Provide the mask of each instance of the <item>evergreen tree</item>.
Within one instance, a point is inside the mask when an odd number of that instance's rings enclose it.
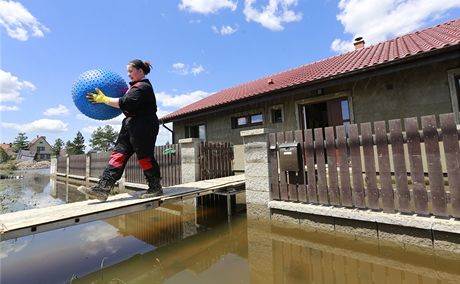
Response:
[[[74,154],[84,154],[85,152],[85,140],[81,132],[79,131],[78,130],[77,134],[72,143],[74,147]]]
[[[52,147],[51,152],[52,150],[52,155],[57,156],[59,156],[62,149],[64,145],[64,143],[59,137],[57,140],[56,138],[54,145]]]
[[[93,150],[98,151],[106,151],[104,152],[112,151],[114,147],[118,134],[110,125],[107,125],[103,127],[99,127],[92,133],[90,141],[90,145]]]
[[[66,142],[66,144],[65,148],[66,152],[68,155],[72,155],[75,154],[75,146],[70,140]]]
[[[24,134],[26,133],[20,132],[16,138],[15,139],[13,145],[13,151],[17,153],[21,149],[26,149],[28,145],[27,139],[29,138]]]

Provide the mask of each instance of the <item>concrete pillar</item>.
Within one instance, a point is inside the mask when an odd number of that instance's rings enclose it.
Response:
[[[200,180],[199,148],[200,139],[196,138],[187,138],[185,139],[180,139],[179,143],[181,147],[181,168],[182,178],[181,176],[182,183],[186,183]]]
[[[89,186],[90,171],[91,161],[91,155],[92,154],[88,153],[86,155],[85,173],[85,182],[86,186]]]
[[[69,174],[70,161],[70,157],[69,154],[66,154],[66,178],[68,178]]]
[[[268,135],[271,130],[263,128],[261,129],[257,129],[241,131],[241,136],[243,137],[244,147],[246,191],[247,217],[259,220],[269,221],[270,217],[270,211],[268,207],[268,203],[270,200],[270,184],[269,161],[268,151],[269,151]]]
[[[51,157],[50,164],[50,175],[56,175],[57,171],[57,157]]]

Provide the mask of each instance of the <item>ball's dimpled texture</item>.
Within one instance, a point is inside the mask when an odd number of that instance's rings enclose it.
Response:
[[[113,118],[121,114],[121,110],[101,103],[92,104],[86,97],[89,92],[96,93],[95,88],[99,88],[107,97],[118,98],[124,95],[128,88],[127,84],[121,76],[113,72],[102,69],[93,69],[95,70],[90,70],[83,73],[77,78],[72,87],[72,94],[73,100],[77,108],[85,115],[91,118],[99,120],[105,120]]]

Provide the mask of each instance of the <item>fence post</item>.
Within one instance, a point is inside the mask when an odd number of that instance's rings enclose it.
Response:
[[[270,218],[270,211],[268,207],[268,203],[270,200],[270,189],[269,158],[268,152],[269,150],[269,139],[268,135],[271,131],[265,128],[257,129],[241,131],[240,135],[243,137],[244,147],[245,174],[246,184],[246,193],[247,213],[248,219],[251,218],[259,219],[268,221]]]
[[[181,172],[182,178],[181,176],[182,183],[194,182],[200,180],[200,170],[199,155],[199,151],[200,139],[196,138],[187,138],[185,139],[180,139],[178,144],[181,144]]]

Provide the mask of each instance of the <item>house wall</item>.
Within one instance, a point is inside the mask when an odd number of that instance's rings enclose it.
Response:
[[[32,153],[37,153],[37,147],[44,147],[45,149],[40,151],[40,152],[38,155],[37,160],[48,160],[50,159],[51,151],[51,147],[49,143],[42,137],[40,137],[34,144],[29,147],[29,151]]]
[[[248,104],[237,108],[225,110],[185,121],[174,122],[175,144],[180,139],[185,138],[185,125],[206,124],[206,139],[214,141],[231,141],[235,146],[235,170],[243,170],[244,164],[238,157],[244,156],[238,152],[243,150],[239,145],[243,144],[243,140],[240,135],[240,131],[261,128],[268,128],[277,131],[295,130],[300,128],[298,117],[298,108],[300,104],[308,103],[316,99],[320,100],[343,96],[347,96],[351,99],[350,104],[352,115],[352,122],[357,123],[400,118],[452,112],[452,106],[450,98],[448,79],[448,70],[460,67],[460,59],[423,66],[396,72],[390,74],[371,77],[360,80],[323,89],[323,95],[317,95],[315,91],[304,89],[298,89],[290,92],[288,96],[264,102]],[[261,111],[264,115],[264,124],[256,126],[232,129],[231,124],[231,117],[244,115]],[[271,123],[271,106],[282,105],[284,123]]]

